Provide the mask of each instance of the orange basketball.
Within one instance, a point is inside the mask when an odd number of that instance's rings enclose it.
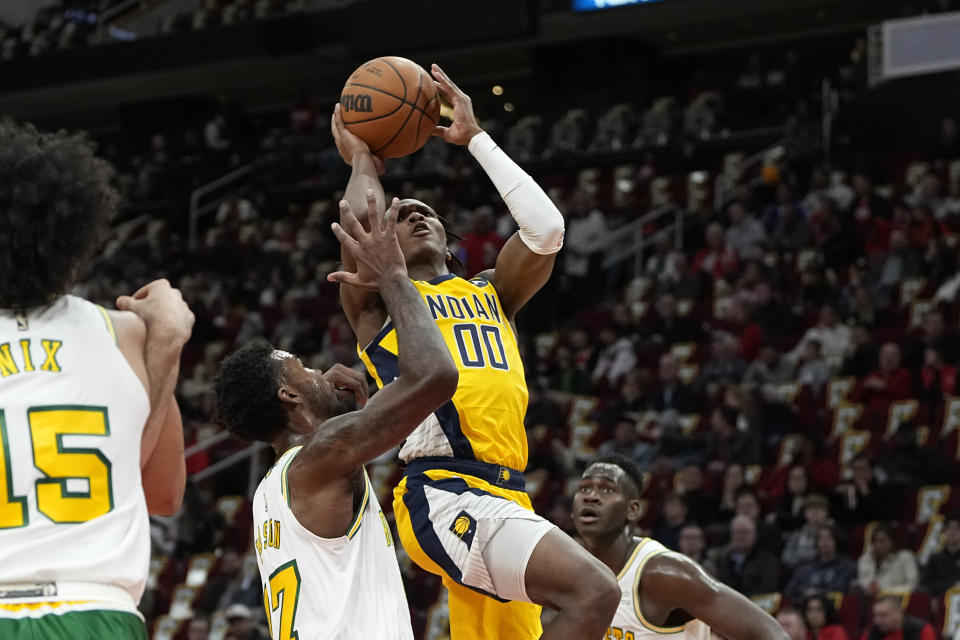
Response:
[[[374,59],[363,64],[348,78],[340,97],[341,113],[347,129],[367,143],[373,153],[383,158],[397,158],[413,153],[424,145],[438,123],[440,111],[440,103],[437,89],[431,76],[419,65],[403,57],[388,56]]]

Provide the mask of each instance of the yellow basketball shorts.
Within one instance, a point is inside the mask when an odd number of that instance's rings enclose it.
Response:
[[[394,491],[394,509],[400,540],[411,559],[425,570],[440,576],[448,590],[452,640],[495,638],[503,640],[538,639],[543,631],[540,622],[541,607],[528,601],[523,583],[526,564],[535,545],[554,526],[533,512],[529,498],[525,492],[523,474],[515,470],[484,463],[450,458],[419,458],[408,464],[404,478]]]

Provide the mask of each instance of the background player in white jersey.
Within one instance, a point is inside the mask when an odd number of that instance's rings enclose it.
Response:
[[[777,621],[743,596],[712,578],[696,563],[682,554],[672,552],[652,539],[634,537],[632,527],[639,515],[641,476],[633,462],[623,456],[613,455],[595,460],[582,475],[573,506],[574,523],[586,549],[616,573],[621,586],[622,600],[605,638],[621,640],[634,640],[642,637],[662,639],[671,636],[688,640],[709,640],[712,631],[729,640],[787,640]]]
[[[334,224],[339,241],[355,260],[355,273],[338,272],[337,277],[358,287],[379,291],[397,329],[400,376],[357,411],[344,413],[338,391],[351,390],[362,404],[367,394],[363,375],[341,366],[326,373],[305,368],[298,359],[259,340],[243,347],[223,361],[215,382],[218,418],[236,435],[271,443],[279,459],[256,490],[253,508],[257,556],[264,587],[264,601],[272,637],[276,640],[381,638],[412,639],[410,617],[390,532],[362,464],[399,444],[430,413],[453,396],[459,376],[440,333],[409,278],[395,232],[399,202],[395,199],[383,222],[366,233],[343,201],[340,214],[346,231]],[[369,198],[370,220],[379,219]]]
[[[171,514],[178,510],[185,483],[182,424],[173,395],[181,349],[189,336],[194,318],[178,292],[162,279],[116,301],[126,311],[112,312],[65,292],[82,276],[116,209],[119,198],[111,186],[112,168],[95,156],[91,145],[81,136],[40,134],[34,128],[0,121],[0,404],[0,638],[146,638],[145,626],[136,609],[147,579],[150,547],[148,513]]]

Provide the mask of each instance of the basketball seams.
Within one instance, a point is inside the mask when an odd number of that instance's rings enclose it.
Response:
[[[357,82],[349,82],[345,85],[344,89],[351,87],[360,87],[381,93],[397,100],[401,103],[395,110],[386,115],[392,115],[401,108],[404,103],[421,112],[436,125],[439,121],[433,119],[425,110],[417,105],[406,100],[394,94],[377,87]],[[352,121],[346,124],[358,124],[362,122],[368,122],[386,116],[375,116],[375,117],[359,121]],[[439,94],[432,98],[426,103],[425,107],[435,100],[439,99]]]
[[[377,58],[392,69],[397,75],[403,87],[404,92],[404,96],[402,100],[406,101],[408,90],[405,80],[403,76],[397,68],[385,58]],[[419,86],[418,88],[418,96],[419,94]]]
[[[381,146],[374,152],[382,150],[390,146],[403,131],[409,122],[414,110],[417,109],[416,102],[418,99],[421,92],[421,83],[418,84],[417,92],[413,102],[406,102],[406,104],[410,105],[411,109],[403,123],[389,140],[385,144]]]

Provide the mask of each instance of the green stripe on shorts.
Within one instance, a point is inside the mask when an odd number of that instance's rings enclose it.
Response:
[[[0,639],[9,640],[147,640],[146,628],[142,620],[134,614],[120,611],[97,610],[95,611],[73,611],[60,614],[50,614],[37,618],[24,618],[18,619],[0,618]]]

